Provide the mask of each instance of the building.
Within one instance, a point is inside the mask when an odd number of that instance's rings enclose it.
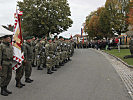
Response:
[[[83,42],[87,42],[88,40],[88,35],[82,35],[82,36],[79,34],[77,34],[73,36],[73,40],[77,43]]]

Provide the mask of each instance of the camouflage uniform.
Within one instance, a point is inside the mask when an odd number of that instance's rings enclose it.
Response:
[[[23,83],[22,85],[21,80],[24,74],[24,67],[23,62],[22,64],[16,71],[16,78],[15,76],[16,83],[16,87],[21,88],[26,85],[24,84]]]
[[[40,54],[41,58],[40,56],[41,60],[40,58],[41,62],[41,66],[44,67],[46,66],[46,55],[45,48],[46,42],[47,41],[43,40],[41,42],[41,56]]]
[[[26,80],[31,80],[31,82],[34,81],[30,79],[30,78],[32,71],[32,64],[31,66],[32,60],[32,53],[33,55],[32,50],[31,43],[27,42],[25,43],[24,44],[24,57],[26,61],[24,65],[25,65],[25,76]],[[30,81],[29,82],[30,84]]]
[[[32,55],[32,62],[31,63],[33,67],[35,67],[35,63],[34,65],[35,59],[35,44],[36,46],[35,41],[32,40],[31,43]]]
[[[41,60],[40,54],[41,56],[41,51],[42,47],[40,41],[36,44],[35,48],[36,56],[35,54],[36,58],[37,62],[36,60],[37,63],[36,64],[38,68],[39,70],[41,66],[40,67],[41,63],[41,62],[40,58]]]
[[[60,63],[62,63],[61,58],[61,49],[59,40],[55,40],[55,45],[56,43],[55,47],[56,45],[56,49],[55,53],[57,58],[56,59],[56,67],[58,68]]]
[[[53,47],[52,43],[50,43],[48,42],[45,47],[46,53],[46,64],[47,70],[47,74],[51,74],[53,72],[51,72],[53,65],[54,59],[53,58],[55,57],[53,49]]]
[[[0,44],[0,66],[2,66],[2,70],[0,70],[0,81],[1,93],[2,95],[3,91],[6,97],[8,94],[7,94],[9,92],[9,94],[12,92],[7,91],[7,87],[11,79],[12,75],[12,68],[13,54],[13,49],[12,47],[9,43],[5,42],[4,42]],[[8,92],[6,93],[5,94],[5,91]]]
[[[68,50],[68,60],[70,60],[72,49],[71,48],[71,44],[69,40],[67,43],[68,48],[67,52]]]

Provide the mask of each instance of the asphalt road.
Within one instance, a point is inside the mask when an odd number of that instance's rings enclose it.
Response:
[[[14,74],[11,82],[8,89],[12,90],[13,94],[6,97],[0,96],[0,100],[131,100],[131,99],[126,89],[124,84],[115,70],[108,60],[101,54],[89,49],[77,49],[79,50],[75,50],[75,53],[71,61],[65,64],[62,68],[58,69],[58,71],[51,75],[47,75],[46,73],[46,69],[42,70],[44,71],[39,71],[34,68],[33,69],[32,77],[30,78],[34,79],[34,82],[30,84],[26,84],[25,88],[20,89],[16,88],[15,85]],[[25,83],[23,78],[22,82],[23,81]]]

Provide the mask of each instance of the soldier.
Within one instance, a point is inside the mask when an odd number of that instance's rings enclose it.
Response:
[[[16,83],[16,87],[21,88],[26,85],[22,83],[21,84],[21,80],[23,76],[24,72],[24,62],[22,62],[22,64],[16,71],[16,78],[15,76]]]
[[[31,66],[32,60],[32,56],[33,52],[32,54],[31,40],[33,38],[29,37],[26,37],[26,44],[25,42],[23,46],[25,47],[23,47],[24,51],[24,56],[25,60],[24,58],[25,73],[25,82],[30,83],[34,81],[30,79],[30,78],[32,71],[32,64]]]
[[[41,39],[39,39],[38,42],[35,47],[36,56],[37,58],[36,57],[37,61],[37,70],[43,70],[41,66],[41,49],[42,51]]]
[[[64,63],[65,55],[64,46],[63,37],[61,35],[59,38],[61,51],[60,54],[61,54],[60,59],[61,60],[60,65],[63,66],[65,62]]]
[[[53,58],[55,57],[53,49],[52,40],[48,37],[47,39],[48,41],[45,47],[46,53],[46,64],[47,70],[47,74],[52,74],[53,72],[52,71],[53,67],[52,69],[54,60]]]
[[[32,67],[35,67],[35,63],[34,65],[35,59],[35,44],[36,46],[35,41],[35,37],[34,36],[30,37],[32,38],[31,41],[32,54]]]
[[[7,87],[11,79],[12,75],[12,68],[13,54],[13,49],[11,45],[10,46],[11,40],[11,39],[9,35],[7,35],[3,37],[3,43],[0,44],[0,83],[1,91],[1,95],[6,96],[8,96],[8,94],[12,94],[12,92],[7,89]]]
[[[42,57],[40,57],[41,59],[40,58],[41,62],[41,67],[46,68],[46,54],[45,49],[46,41],[47,40],[43,39],[41,41],[41,52],[40,50],[41,54],[40,56]],[[43,38],[44,38],[44,37],[43,36]]]
[[[61,50],[60,43],[57,37],[57,35],[55,35],[54,38],[54,42],[56,45],[56,51],[55,52],[57,59],[56,58],[56,63],[55,68],[60,68],[59,64],[62,62],[61,59]]]

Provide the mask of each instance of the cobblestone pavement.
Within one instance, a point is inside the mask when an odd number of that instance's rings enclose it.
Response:
[[[132,98],[133,100],[133,68],[130,68],[125,65],[121,62],[117,60],[115,60],[117,59],[104,52],[97,50],[93,49],[96,51],[104,55],[111,63],[116,70],[117,72],[120,76],[126,87],[128,91],[128,92]]]

